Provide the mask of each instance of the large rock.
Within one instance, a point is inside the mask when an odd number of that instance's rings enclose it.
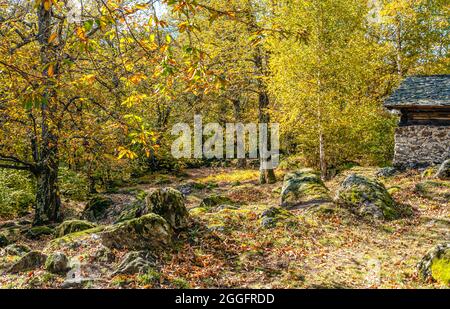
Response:
[[[16,242],[21,238],[23,233],[29,230],[29,227],[22,227],[18,225],[13,225],[15,226],[6,226],[0,230],[0,248],[6,247],[8,245],[12,244]]]
[[[440,244],[428,252],[418,265],[418,269],[419,273],[423,280],[427,281],[434,280],[443,284],[450,286],[450,243],[443,243],[445,244]]]
[[[95,196],[88,202],[82,214],[83,219],[90,220],[88,221],[95,222],[104,219],[110,206],[114,203],[113,202],[110,198],[102,196]]]
[[[122,222],[108,227],[100,234],[100,236],[104,245],[110,248],[124,248],[134,250],[146,250],[157,248],[165,247],[171,243],[172,239],[172,229],[165,219],[158,215],[154,214],[149,214],[139,218]]]
[[[47,257],[46,255],[38,251],[31,251],[22,257],[13,264],[8,270],[9,273],[16,273],[28,271],[33,270],[39,268],[44,265],[45,261],[46,261]]]
[[[12,244],[5,247],[4,251],[6,255],[15,256],[22,256],[26,254],[32,250],[27,246],[23,244]]]
[[[146,273],[156,265],[155,259],[150,252],[146,251],[134,251],[126,254],[120,263],[116,271],[113,272],[113,276],[121,274],[129,275],[138,274],[136,273],[142,274]]]
[[[54,229],[48,226],[35,226],[37,227],[33,227],[26,231],[25,236],[28,238],[33,240],[40,239],[44,236],[54,235]]]
[[[69,234],[86,230],[96,227],[96,225],[87,221],[81,220],[70,220],[62,223],[56,228],[55,232],[55,236],[58,237],[62,237],[68,234]]]
[[[233,205],[234,203],[230,198],[225,196],[219,195],[214,194],[204,198],[201,203],[199,207],[204,208],[210,208],[222,205]]]
[[[442,180],[450,180],[450,159],[442,163],[435,177]]]
[[[59,238],[54,239],[48,243],[47,248],[53,251],[62,248],[70,248],[75,249],[81,246],[89,245],[89,240],[95,240],[100,238],[99,233],[105,229],[105,226],[98,226],[98,227],[69,234]]]
[[[119,223],[125,221],[130,220],[141,217],[142,216],[148,214],[148,210],[145,204],[145,202],[139,200],[135,202],[124,207],[124,208],[119,215],[115,222],[115,223]]]
[[[383,220],[384,219],[390,220],[398,218],[401,216],[402,212],[399,205],[397,205],[383,184],[360,175],[352,174],[344,180],[345,181],[341,184],[337,193],[337,202],[342,205],[348,208],[353,212],[357,214]]]
[[[188,224],[188,218],[189,214],[185,205],[185,199],[182,193],[174,189],[170,188],[165,188],[163,189],[159,189],[147,196],[146,201],[147,207],[149,212],[152,212],[164,218],[170,225],[174,229],[178,229],[185,228]]]
[[[264,211],[263,212],[260,216],[261,220],[261,226],[265,228],[271,228],[276,227],[279,222],[290,218],[294,216],[290,212],[290,211],[280,208],[274,207],[270,207],[270,208]]]
[[[328,189],[325,186],[319,175],[312,170],[308,169],[302,169],[288,174],[285,176],[283,186],[281,193],[281,206],[288,209],[297,208],[304,208],[312,206],[316,206],[332,202]]]
[[[69,261],[67,257],[64,253],[59,252],[55,252],[50,255],[46,260],[45,265],[45,269],[50,272],[53,273],[58,274],[62,274],[66,273],[69,269]]]

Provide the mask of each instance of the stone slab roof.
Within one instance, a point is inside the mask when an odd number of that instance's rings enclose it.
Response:
[[[450,75],[434,75],[432,76],[414,76],[406,78],[400,86],[385,102],[385,106],[390,109],[403,108],[416,108],[424,107],[428,108],[433,107],[446,107],[450,108]]]

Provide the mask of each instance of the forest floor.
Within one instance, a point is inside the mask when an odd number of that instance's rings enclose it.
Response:
[[[416,272],[416,265],[427,252],[437,244],[450,240],[450,182],[423,179],[418,171],[410,171],[382,180],[397,202],[409,205],[414,209],[414,216],[393,221],[384,222],[364,220],[344,209],[337,208],[329,212],[292,211],[293,216],[286,218],[270,229],[261,224],[261,213],[272,206],[278,206],[282,181],[272,185],[257,185],[258,171],[245,170],[204,168],[186,171],[186,175],[179,176],[163,175],[149,175],[143,178],[132,188],[123,188],[117,193],[110,195],[116,203],[128,203],[130,198],[122,192],[137,188],[150,192],[154,188],[171,186],[176,188],[183,184],[195,182],[197,189],[187,196],[187,206],[190,211],[191,220],[190,227],[178,235],[175,247],[169,252],[161,253],[154,271],[139,275],[111,275],[126,252],[114,250],[111,262],[96,262],[94,258],[99,245],[99,239],[90,234],[75,246],[66,243],[56,245],[51,243],[52,235],[39,240],[20,240],[34,249],[48,253],[55,250],[62,251],[70,257],[76,256],[87,265],[86,276],[93,280],[87,280],[84,287],[109,288],[323,288],[433,288],[442,287],[435,283],[421,281]],[[3,275],[0,279],[0,288],[58,288],[64,285],[66,277],[48,273],[42,269],[26,273]],[[218,207],[214,209],[204,209],[198,207],[202,199],[213,194],[229,197],[233,202],[234,207]],[[326,183],[333,196],[341,181],[352,172],[373,177],[378,168],[354,168],[339,175]],[[66,217],[75,216],[84,208],[83,204],[65,201]],[[3,262],[16,257],[2,256]],[[281,180],[283,176],[281,172],[277,177]]]

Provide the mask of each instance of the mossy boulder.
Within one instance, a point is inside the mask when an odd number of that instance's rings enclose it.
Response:
[[[92,198],[87,204],[82,214],[82,218],[92,222],[96,222],[101,220],[105,218],[107,214],[109,208],[113,205],[113,201],[109,198],[104,196],[99,195]]]
[[[268,209],[264,211],[263,211],[260,217],[261,221],[261,226],[265,228],[271,228],[275,227],[278,223],[289,218],[293,218],[293,214],[287,210],[282,208],[272,207]]]
[[[26,231],[25,236],[30,239],[34,240],[39,239],[44,236],[53,235],[54,233],[54,229],[48,226],[35,226],[37,227],[33,227]]]
[[[86,230],[96,227],[96,225],[87,221],[81,220],[69,220],[64,222],[57,227],[55,231],[55,236],[58,237],[62,237],[69,234]]]
[[[151,253],[147,251],[133,251],[126,254],[120,263],[116,271],[113,272],[113,276],[122,274],[126,275],[143,274],[147,273],[150,270],[156,265],[155,259]]]
[[[59,252],[55,252],[48,256],[45,262],[45,269],[49,272],[56,274],[62,274],[66,273],[69,269],[69,261],[67,257],[64,253]]]
[[[319,175],[310,169],[303,169],[288,174],[285,176],[283,186],[281,192],[281,207],[289,209],[300,208],[304,208],[321,205],[327,203],[331,203],[332,199],[329,194],[329,190],[325,186]]]
[[[203,199],[199,207],[202,208],[210,208],[222,205],[233,205],[234,203],[231,199],[225,196],[219,195],[212,195]]]
[[[174,229],[178,229],[185,228],[188,224],[188,220],[189,214],[185,205],[185,199],[182,193],[174,189],[170,188],[162,188],[164,189],[159,189],[148,195],[146,199],[146,203],[148,211],[156,214],[160,216],[166,220],[170,225]]]
[[[141,200],[139,200],[135,202],[128,205],[123,208],[115,222],[115,223],[119,223],[125,221],[130,220],[141,217],[142,216],[148,214],[148,209],[145,203],[145,201]]]
[[[402,214],[401,206],[396,203],[391,196],[383,184],[360,175],[352,174],[344,180],[344,181],[340,186],[336,198],[338,203],[355,213],[367,217],[383,220],[390,220],[399,218]]]
[[[441,165],[435,176],[437,178],[443,180],[450,180],[450,159],[445,161],[444,161]]]
[[[6,255],[13,256],[22,256],[26,254],[32,250],[26,245],[22,244],[12,244],[5,247],[4,251]]]
[[[149,214],[139,218],[122,222],[108,227],[100,234],[103,244],[109,248],[116,248],[120,249],[124,248],[134,250],[145,250],[161,248],[168,246],[172,241],[172,229],[165,219],[158,215],[154,214]]]
[[[418,265],[418,270],[420,275],[423,280],[428,281],[433,280],[445,285],[450,286],[450,242],[438,245],[427,253]]]
[[[99,226],[91,229],[81,231],[65,235],[66,236],[60,237],[55,239],[50,242],[49,243],[47,247],[52,250],[53,250],[62,246],[66,246],[75,247],[85,239],[92,236],[97,235],[105,229],[105,226]]]
[[[14,243],[20,239],[24,233],[29,230],[29,227],[25,227],[9,226],[11,227],[6,227],[0,230],[0,248],[1,248]]]
[[[44,265],[45,261],[46,261],[47,257],[46,255],[38,251],[31,251],[23,256],[13,264],[11,266],[8,270],[7,272],[10,273],[16,273],[28,271],[33,270],[39,268]]]

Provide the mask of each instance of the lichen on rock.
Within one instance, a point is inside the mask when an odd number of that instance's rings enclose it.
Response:
[[[363,176],[352,174],[344,180],[345,181],[341,184],[337,193],[336,199],[338,203],[355,213],[367,217],[383,220],[390,220],[399,218],[402,214],[404,210],[393,199],[383,184],[374,180],[369,179]]]
[[[51,250],[53,250],[62,246],[75,246],[80,242],[85,239],[94,235],[96,235],[105,229],[105,226],[98,226],[91,229],[81,231],[65,235],[65,236],[57,238],[48,243],[47,248]]]
[[[134,250],[147,250],[164,247],[172,243],[172,229],[165,219],[158,215],[154,214],[149,214],[139,218],[122,222],[114,225],[109,226],[103,230],[100,234],[103,244],[109,248],[124,248]]]
[[[54,229],[48,226],[35,226],[37,227],[32,227],[32,228],[26,231],[25,235],[27,238],[35,240],[35,239],[39,239],[43,236],[49,235],[53,235],[54,233]]]
[[[123,274],[129,275],[138,274],[142,274],[146,273],[156,265],[156,261],[154,257],[150,252],[146,251],[133,251],[126,254],[115,271],[112,274],[113,276]]]
[[[214,206],[224,205],[229,204],[227,205],[232,205],[234,204],[232,200],[229,198],[225,196],[215,194],[204,198],[201,203],[199,207],[207,208],[216,207]]]
[[[282,221],[293,217],[293,214],[288,211],[288,210],[276,207],[270,207],[270,208],[262,212],[260,216],[261,224],[262,227],[267,228],[271,228],[275,227],[278,223]]]
[[[281,206],[288,209],[299,208],[305,208],[313,206],[317,206],[326,203],[331,203],[332,200],[329,194],[329,191],[325,186],[319,175],[310,169],[302,169],[297,171],[287,174],[284,179],[283,187],[281,191]]]
[[[55,236],[58,237],[62,237],[69,234],[86,230],[96,227],[96,225],[87,221],[81,220],[67,220],[69,221],[65,221],[58,226],[55,231]]]
[[[6,255],[15,256],[22,256],[31,251],[31,250],[27,245],[21,244],[11,244],[4,248],[4,251]]]
[[[163,188],[155,191],[148,195],[146,199],[146,204],[149,212],[152,212],[160,216],[166,220],[170,225],[174,229],[180,229],[185,228],[188,224],[188,220],[189,214],[187,209],[185,205],[185,198],[182,193],[174,189],[170,188]]]
[[[450,243],[444,243],[438,245],[428,252],[423,258],[417,266],[419,274],[424,281],[434,280],[450,287]]]
[[[59,252],[55,252],[48,256],[45,263],[45,269],[50,272],[56,274],[63,274],[67,272],[69,268],[68,266],[69,262],[68,258],[67,257],[64,253]]]
[[[22,257],[13,264],[11,266],[7,271],[9,273],[16,273],[28,271],[33,270],[39,268],[44,265],[45,261],[46,261],[47,257],[46,255],[38,251],[31,251]]]

